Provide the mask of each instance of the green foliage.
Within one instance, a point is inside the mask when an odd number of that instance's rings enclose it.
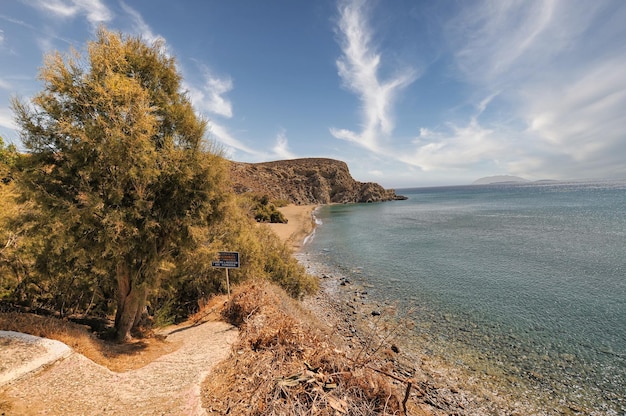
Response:
[[[281,212],[277,208],[277,204],[270,202],[268,195],[259,196],[257,195],[252,197],[252,210],[254,218],[257,222],[282,223],[287,223],[287,220]]]
[[[5,145],[3,138],[0,135],[0,181],[4,184],[8,184],[13,178],[12,172],[19,156],[16,148],[13,144]]]
[[[58,53],[47,56],[40,76],[45,88],[33,98],[30,106],[14,99],[13,106],[29,157],[23,158],[18,184],[23,195],[34,202],[43,226],[47,226],[44,249],[37,255],[56,266],[45,272],[66,275],[65,267],[90,272],[95,269],[103,270],[108,279],[117,283],[118,328],[136,322],[150,288],[154,288],[163,274],[160,268],[162,263],[196,247],[200,242],[194,238],[194,228],[206,226],[221,217],[224,194],[225,167],[221,156],[208,152],[203,141],[207,123],[197,118],[187,97],[182,91],[174,60],[163,51],[161,44],[147,45],[138,38],[121,36],[101,29],[96,41],[90,43],[85,63],[77,51],[65,58]]]
[[[127,37],[101,29],[83,57],[77,51],[66,57],[57,53],[47,56],[40,74],[44,89],[29,102],[12,101],[27,156],[12,157],[14,150],[0,146],[2,160],[16,179],[1,188],[0,241],[6,247],[0,250],[0,295],[27,306],[52,310],[62,315],[79,314],[116,315],[117,338],[124,339],[146,309],[160,325],[185,317],[197,310],[199,301],[226,290],[224,269],[213,269],[210,264],[218,251],[240,251],[243,267],[230,272],[231,284],[259,278],[275,281],[296,298],[316,289],[316,282],[292,256],[290,250],[267,228],[256,223],[250,214],[255,206],[267,213],[270,221],[285,221],[267,197],[252,201],[232,194],[227,183],[226,164],[219,152],[205,143],[206,121],[197,118],[186,95],[182,91],[174,60],[163,51],[161,44],[147,45],[137,38]]]
[[[204,244],[196,250],[181,258],[173,278],[169,280],[169,286],[161,292],[161,296],[153,302],[153,307],[158,308],[173,298],[172,311],[179,320],[197,311],[199,300],[208,298],[215,293],[226,293],[225,269],[215,269],[210,266],[218,251],[236,251],[240,252],[241,268],[229,270],[230,284],[234,285],[252,279],[267,279],[275,282],[287,290],[290,295],[297,298],[317,291],[317,279],[307,274],[303,266],[298,263],[287,246],[267,227],[257,224],[249,215],[249,200],[245,197],[232,195],[226,205],[224,218],[203,230],[198,230],[203,234]]]
[[[8,296],[17,284],[17,279],[11,264],[14,257],[12,254],[17,238],[16,234],[10,230],[9,222],[16,214],[16,205],[14,187],[12,183],[4,183],[0,182],[0,300]]]

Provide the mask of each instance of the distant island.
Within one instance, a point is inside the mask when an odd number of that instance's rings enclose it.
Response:
[[[509,175],[499,175],[495,176],[484,177],[479,179],[473,182],[472,185],[500,184],[525,183],[530,181],[521,177]]]

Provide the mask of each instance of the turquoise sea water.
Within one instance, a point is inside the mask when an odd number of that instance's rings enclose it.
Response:
[[[367,285],[370,296],[382,302],[398,303],[400,308],[415,308],[416,331],[426,342],[415,347],[433,351],[469,371],[491,371],[510,384],[526,388],[526,395],[541,404],[557,402],[593,414],[626,414],[626,181],[446,187],[398,190],[409,200],[384,203],[325,206],[316,213],[321,223],[305,249],[314,259],[336,269],[356,282]]]

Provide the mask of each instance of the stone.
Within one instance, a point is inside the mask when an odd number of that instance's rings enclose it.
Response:
[[[233,188],[236,193],[252,192],[256,194],[267,195],[270,199],[279,200],[285,200],[297,205],[341,203],[366,203],[406,199],[395,194],[395,190],[385,189],[380,185],[372,182],[363,183],[355,180],[351,175],[346,162],[325,158],[304,158],[298,159],[259,163],[230,162],[230,174]]]

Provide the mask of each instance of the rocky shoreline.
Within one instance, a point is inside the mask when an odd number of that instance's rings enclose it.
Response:
[[[488,415],[501,414],[492,406],[477,405],[478,399],[470,396],[460,388],[450,374],[443,376],[443,367],[434,371],[425,368],[424,358],[408,350],[406,335],[403,328],[396,334],[389,333],[402,326],[402,322],[396,321],[390,306],[370,301],[366,288],[354,284],[347,278],[310,259],[304,251],[294,255],[307,269],[309,273],[320,278],[320,293],[303,300],[303,305],[340,337],[345,350],[349,356],[355,357],[365,363],[373,362],[376,367],[384,363],[386,368],[393,367],[392,374],[401,379],[413,382],[412,397],[423,406],[424,414],[441,415]]]
[[[531,403],[506,388],[500,381],[492,376],[475,373],[451,363],[429,350],[422,350],[419,337],[412,331],[410,317],[404,316],[391,305],[371,299],[368,294],[368,288],[351,282],[349,278],[312,259],[305,248],[293,254],[309,273],[320,278],[320,291],[315,295],[303,299],[303,305],[338,336],[347,354],[363,362],[392,369],[391,373],[397,377],[396,384],[404,384],[398,380],[410,381],[414,384],[410,396],[421,405],[425,415],[463,415],[472,416],[495,415],[574,415],[581,414],[575,409],[543,409],[537,404]]]
[[[540,410],[536,404],[527,403],[522,397],[517,397],[491,377],[474,374],[449,362],[431,351],[422,350],[419,337],[412,329],[410,317],[395,309],[393,305],[377,301],[369,296],[368,289],[321,262],[308,252],[306,243],[295,245],[294,257],[305,267],[308,273],[319,278],[320,290],[317,294],[303,299],[303,305],[338,336],[347,354],[365,363],[372,362],[376,366],[385,365],[397,378],[394,382],[404,384],[401,380],[412,382],[411,398],[420,403],[425,415],[526,415],[569,414],[556,411]],[[573,410],[570,414],[578,414]]]
[[[605,413],[589,412],[550,393],[552,389],[538,381],[530,384],[514,376],[516,369],[490,365],[490,358],[471,350],[462,351],[463,343],[451,345],[444,340],[434,339],[428,328],[411,328],[421,310],[411,312],[398,310],[391,304],[377,300],[373,295],[377,288],[367,286],[324,263],[323,256],[308,251],[308,243],[315,234],[315,210],[310,207],[295,206],[288,216],[291,226],[306,227],[310,233],[301,241],[285,240],[294,249],[294,256],[306,269],[309,274],[319,277],[320,289],[318,293],[303,300],[303,306],[336,335],[346,354],[365,362],[369,361],[393,369],[393,374],[401,380],[413,380],[412,398],[424,408],[424,415],[576,415],[584,414],[597,415]],[[306,211],[307,215],[297,215],[300,210]],[[471,328],[465,330],[471,336]],[[431,325],[439,325],[436,320]]]

